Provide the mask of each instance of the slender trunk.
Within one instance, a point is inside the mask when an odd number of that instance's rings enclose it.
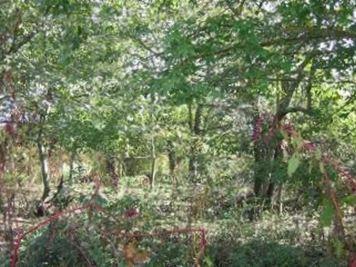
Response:
[[[156,155],[155,136],[155,129],[157,121],[155,115],[155,108],[156,106],[159,102],[159,98],[157,95],[153,94],[151,96],[151,101],[150,118],[151,138],[151,156],[150,154],[151,160],[151,168],[149,177],[150,185],[151,190],[153,188],[155,184],[156,168]]]
[[[169,162],[169,171],[171,176],[175,175],[174,174],[174,171],[176,167],[176,156],[174,148],[173,142],[169,140],[167,143],[168,158]]]
[[[117,170],[116,172],[118,176],[119,182],[120,183],[121,178],[123,174],[123,162],[122,157],[119,157],[118,159],[117,166]]]
[[[189,176],[194,180],[198,175],[198,169],[197,162],[197,158],[195,154],[196,152],[194,147],[191,147],[191,151],[190,154],[191,154],[189,158]]]
[[[150,187],[152,188],[154,187],[156,171],[156,159],[155,142],[153,135],[151,138],[151,165],[150,182]]]
[[[43,202],[48,196],[50,191],[49,182],[49,176],[50,178],[49,169],[48,156],[42,141],[42,129],[41,129],[38,135],[37,142],[38,154],[40,162],[41,168],[41,172],[43,187],[43,193],[41,199]]]
[[[175,173],[176,166],[177,162],[175,150],[173,142],[170,140],[169,139],[167,146],[168,155],[169,165],[169,172],[171,178],[175,186],[177,183],[177,181]]]
[[[74,167],[75,155],[76,153],[74,149],[71,153],[70,157],[69,168],[69,178],[68,176],[69,184],[71,184],[72,186],[73,182],[73,173]]]
[[[260,162],[264,159],[263,154],[263,152],[259,143],[255,142],[254,147],[254,156],[255,162],[254,173],[254,195],[258,198],[261,194],[263,181],[265,180],[264,177],[265,173],[266,174],[263,170],[262,167],[264,167],[264,163]]]
[[[5,184],[4,185],[3,176],[4,171],[5,173],[6,157],[7,143],[5,138],[5,141],[0,144],[0,210],[1,212],[4,208],[4,196],[3,192]]]
[[[192,103],[189,103],[188,106],[188,122],[189,128],[192,132],[193,128],[193,116],[192,107]]]
[[[346,236],[345,229],[343,222],[343,214],[336,191],[332,184],[332,181],[327,172],[325,172],[323,182],[325,187],[325,191],[327,196],[332,204],[335,213],[333,218],[334,222],[334,226],[333,233],[334,237],[343,242],[345,246],[350,252],[353,251],[353,246]]]
[[[283,211],[283,205],[282,198],[283,190],[283,186],[281,183],[278,187],[277,192],[276,204],[278,205],[279,214],[281,214]]]
[[[189,163],[189,175],[193,181],[199,174],[199,170],[202,166],[201,167],[202,162],[199,162],[198,157],[199,154],[201,153],[200,140],[202,132],[201,129],[202,116],[203,106],[199,103],[196,109],[194,119],[192,113],[191,106],[189,106],[189,124],[191,131],[192,136],[193,138],[190,150]]]
[[[274,206],[276,201],[280,196],[278,196],[279,194],[279,190],[282,190],[282,186],[281,184],[277,184],[276,186],[276,182],[272,179],[269,180],[268,188],[266,194],[267,203],[272,207]],[[276,162],[280,161],[282,157],[283,157],[281,148],[280,148],[279,144],[275,144],[274,148],[274,153],[272,159],[272,161]],[[272,176],[273,174],[274,176],[275,171],[273,167],[270,172]],[[278,121],[276,126],[273,127],[279,127],[279,123]]]
[[[190,151],[188,167],[189,175],[191,177],[195,177],[196,175],[196,166],[195,148],[192,141],[192,143],[190,147]],[[193,137],[194,131],[194,121],[192,108],[192,104],[189,104],[188,107],[188,119],[189,117],[188,124]]]

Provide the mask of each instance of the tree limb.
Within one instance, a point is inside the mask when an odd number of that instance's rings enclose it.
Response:
[[[296,107],[290,107],[286,108],[278,113],[278,116],[283,117],[288,114],[291,113],[296,113],[300,112],[305,114],[308,115],[312,115],[312,111],[311,109],[299,106],[294,106]]]
[[[262,46],[268,46],[288,43],[293,42],[299,42],[303,41],[306,42],[311,41],[317,39],[350,39],[355,40],[356,38],[356,33],[342,30],[340,29],[306,29],[306,31],[302,31],[294,36],[284,38],[280,38],[268,40],[261,43],[259,44]]]

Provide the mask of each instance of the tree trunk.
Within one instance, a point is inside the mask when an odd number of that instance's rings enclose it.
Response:
[[[167,140],[168,161],[169,159],[169,170],[170,176],[174,177],[174,173],[176,166],[176,156],[174,147],[173,142],[169,140],[168,142]]]
[[[199,162],[199,161],[198,157],[201,152],[201,150],[200,141],[202,132],[201,128],[202,118],[203,105],[199,104],[198,105],[196,109],[194,119],[193,116],[191,108],[191,104],[189,107],[189,124],[191,131],[192,137],[193,139],[191,143],[189,161],[189,175],[192,180],[195,180],[199,174],[200,169],[202,169],[202,162]]]
[[[280,215],[283,211],[282,195],[283,189],[283,185],[281,184],[280,183],[277,187],[276,191],[276,195],[274,199],[272,201],[272,207],[274,208],[278,208],[278,212]]]
[[[308,113],[311,108],[311,92],[313,79],[316,69],[316,65],[313,63],[308,77],[306,89],[307,103],[307,107],[298,107],[290,108],[290,104],[293,96],[298,87],[305,76],[304,68],[313,60],[313,54],[309,54],[299,65],[293,74],[297,75],[296,79],[292,81],[281,81],[281,99],[277,94],[277,107],[273,122],[270,126],[272,130],[278,129],[279,126],[284,117],[290,112],[302,111]],[[263,141],[261,142],[255,142],[255,162],[257,166],[259,166],[255,172],[255,182],[254,189],[257,196],[262,196],[263,198],[267,198],[270,204],[275,191],[275,187],[274,182],[269,179],[263,179],[263,175],[267,176],[272,174],[271,170],[269,170],[263,174],[264,170],[260,171],[261,165],[277,159],[281,156],[281,152],[277,144],[265,144],[265,153],[261,153],[261,148],[258,146],[264,146]],[[262,187],[267,188],[266,191],[261,189]]]
[[[41,168],[41,172],[43,187],[43,193],[41,199],[43,202],[48,196],[50,191],[49,182],[50,175],[49,172],[49,167],[48,156],[45,148],[42,141],[42,129],[40,129],[37,140],[38,155],[39,157]]]
[[[272,199],[276,197],[274,195],[276,192],[275,187],[275,183],[273,180],[273,172],[272,163],[276,162],[282,155],[282,152],[279,146],[278,142],[270,141],[275,137],[271,137],[269,141],[264,140],[260,140],[254,144],[254,149],[256,168],[255,172],[254,185],[254,191],[256,196],[259,197],[265,201],[270,205],[272,205]],[[294,92],[298,85],[294,82],[282,82],[282,98],[277,98],[277,109],[275,115],[267,122],[269,127],[269,132],[276,133],[278,130],[281,122],[286,115],[289,106]]]
[[[109,175],[111,179],[111,182],[112,186],[115,190],[118,188],[119,182],[119,176],[116,171],[115,163],[115,159],[112,157],[108,155],[106,157],[106,168]]]
[[[177,163],[177,159],[173,142],[170,140],[168,140],[167,145],[168,156],[169,164],[169,174],[172,179],[172,181],[175,186],[177,185],[177,178],[175,172],[176,167]]]
[[[152,188],[154,187],[156,172],[156,159],[155,142],[153,135],[151,138],[151,165],[150,180],[150,187]]]
[[[5,185],[3,179],[3,174],[5,171],[6,160],[7,142],[5,138],[5,141],[1,143],[0,144],[0,211],[4,210],[3,209],[4,201],[4,192]]]
[[[117,164],[117,168],[116,172],[118,176],[119,180],[119,184],[120,182],[120,180],[123,175],[123,161],[121,155],[118,159]]]
[[[73,183],[73,175],[74,165],[75,157],[76,153],[75,150],[73,150],[70,155],[69,170],[69,178],[68,176],[69,184],[72,185]]]

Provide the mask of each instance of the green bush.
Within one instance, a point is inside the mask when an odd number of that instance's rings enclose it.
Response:
[[[226,266],[243,267],[247,266],[252,267],[290,267],[294,266],[298,267],[307,266],[331,266],[335,267],[340,266],[346,266],[346,262],[338,260],[332,257],[325,255],[322,251],[318,251],[312,248],[308,249],[275,242],[271,241],[265,241],[258,239],[253,240],[243,244],[238,244],[232,240],[229,241],[224,238],[216,241],[213,245],[209,247],[207,252],[206,261],[211,262],[210,266]]]

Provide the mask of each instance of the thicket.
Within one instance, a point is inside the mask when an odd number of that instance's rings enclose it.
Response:
[[[330,0],[252,1],[208,0],[100,1],[55,0],[47,1],[0,0],[0,222],[0,266],[300,266],[352,266],[356,265],[355,240],[356,169],[355,50],[356,31],[354,1]]]

